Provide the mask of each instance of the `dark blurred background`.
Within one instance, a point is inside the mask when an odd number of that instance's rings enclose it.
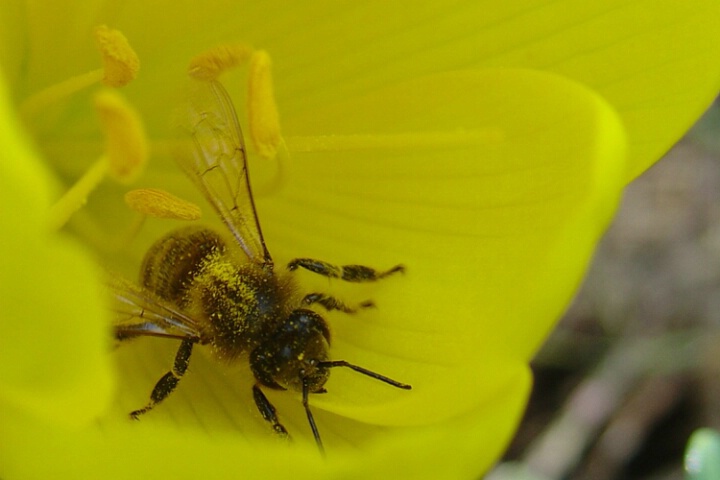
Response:
[[[577,298],[533,364],[536,385],[520,430],[502,463],[488,476],[494,480],[551,479],[577,479],[678,480],[683,478],[682,462],[686,441],[693,430],[703,426],[720,427],[720,108],[717,102],[685,138],[660,161],[628,187],[619,213],[598,249],[592,266]]]

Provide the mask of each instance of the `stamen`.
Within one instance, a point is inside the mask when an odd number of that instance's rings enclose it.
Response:
[[[124,198],[127,205],[133,210],[141,214],[157,218],[184,220],[198,220],[201,216],[201,210],[197,205],[179,198],[163,190],[157,189],[135,189],[126,193]]]
[[[109,233],[104,227],[100,227],[97,223],[88,216],[78,216],[74,218],[73,227],[73,231],[81,238],[83,238],[85,244],[90,245],[96,250],[108,254],[115,254],[128,249],[141,230],[147,218],[144,214],[137,213],[123,231]]]
[[[138,175],[146,163],[147,155],[147,143],[139,117],[125,101],[114,91],[108,90],[96,94],[95,103],[106,138],[106,150],[82,177],[51,207],[49,223],[52,230],[59,230],[73,214],[85,204],[90,193],[94,190],[108,173],[121,182],[128,182]]]
[[[95,106],[106,137],[106,152],[109,162],[109,172],[118,180],[125,183],[132,181],[142,170],[146,162],[148,155],[147,141],[142,124],[138,115],[122,97],[113,90],[105,90],[97,94],[95,98]]]
[[[261,50],[257,51],[245,44],[222,44],[205,51],[192,59],[188,67],[188,74],[193,78],[203,81],[215,81],[218,76],[229,69],[237,67],[249,61],[248,96],[247,105],[249,118],[250,136],[259,155],[269,159],[274,159],[281,142],[281,137],[278,111],[274,96],[270,57],[266,51]]]
[[[248,108],[250,135],[256,149],[261,156],[271,159],[275,157],[281,138],[279,117],[273,89],[273,83],[270,58],[267,52],[261,50],[254,53],[250,60],[250,67],[248,83]]]
[[[135,78],[139,69],[139,59],[125,37],[118,30],[112,30],[105,26],[100,26],[95,29],[94,33],[96,41],[102,55],[104,67],[80,75],[74,76],[44,89],[28,97],[20,107],[20,115],[25,118],[30,118],[49,105],[59,102],[77,92],[102,81],[105,85],[113,87],[120,87],[125,85]]]
[[[244,63],[249,59],[253,52],[253,48],[247,45],[238,43],[239,44],[222,44],[205,51],[193,58],[188,67],[188,74],[193,78],[199,80],[208,81],[215,80],[220,74],[229,69],[234,68]]]
[[[49,225],[52,230],[58,230],[64,226],[72,215],[86,203],[88,195],[92,192],[103,179],[107,173],[109,165],[107,157],[104,155],[99,158],[71,188],[51,207],[49,214]]]
[[[104,75],[103,82],[106,86],[113,87],[120,87],[124,86],[136,78],[140,65],[139,58],[128,42],[126,38],[120,31],[111,29],[104,24],[95,28],[94,33],[96,42],[101,52],[104,66]]]
[[[103,69],[98,69],[80,75],[69,78],[61,82],[46,88],[30,96],[24,100],[19,109],[21,117],[26,119],[31,118],[48,106],[58,102],[85,88],[93,85],[102,80],[104,73]]]
[[[257,198],[267,196],[280,191],[283,186],[286,182],[286,170],[290,160],[290,153],[284,139],[282,137],[278,148],[276,156],[274,160],[275,168],[274,172],[257,185],[253,187],[253,195]]]

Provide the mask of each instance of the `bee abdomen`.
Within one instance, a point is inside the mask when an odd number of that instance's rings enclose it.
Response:
[[[220,235],[206,228],[195,226],[191,226],[172,232],[154,243],[145,256],[141,270],[140,279],[141,284],[161,297],[179,305],[183,304],[188,286],[211,257],[220,255],[226,250],[226,245]]]

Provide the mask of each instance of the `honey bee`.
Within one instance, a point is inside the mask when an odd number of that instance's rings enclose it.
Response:
[[[317,446],[323,453],[323,444],[309,405],[309,395],[323,393],[332,368],[345,367],[395,387],[410,390],[410,386],[344,360],[330,360],[331,334],[326,320],[312,306],[349,313],[372,306],[370,301],[351,306],[330,295],[320,292],[302,294],[291,272],[301,268],[331,278],[352,282],[371,282],[405,270],[401,264],[382,272],[359,264],[338,266],[319,260],[301,257],[290,261],[285,272],[275,272],[272,258],[265,245],[250,186],[244,141],[233,105],[223,86],[217,81],[197,82],[182,123],[192,141],[192,149],[176,157],[180,166],[216,211],[234,241],[227,242],[221,234],[209,228],[193,226],[173,231],[156,242],[148,251],[143,261],[138,285],[115,276],[108,281],[114,300],[114,331],[118,341],[146,335],[178,340],[180,344],[171,369],[157,381],[145,406],[129,413],[136,420],[174,392],[187,369],[195,345],[206,345],[218,360],[228,362],[247,360],[255,380],[252,390],[254,401],[263,419],[269,423],[276,434],[287,437],[289,433],[280,421],[274,407],[263,392],[264,388],[301,392],[304,409]]]

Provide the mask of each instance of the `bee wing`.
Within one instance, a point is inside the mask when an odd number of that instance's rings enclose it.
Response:
[[[181,311],[178,307],[147,290],[115,275],[110,275],[107,284],[112,294],[113,303],[111,310],[115,315],[114,322],[115,335],[119,340],[137,336],[157,336],[184,339],[190,339],[201,340],[202,334],[196,321]]]
[[[192,147],[176,155],[178,163],[215,209],[249,259],[258,264],[272,266],[272,260],[264,242],[251,191],[243,135],[231,99],[222,85],[215,81],[204,82],[194,81],[188,93],[187,111],[181,113],[180,124],[190,134]]]

